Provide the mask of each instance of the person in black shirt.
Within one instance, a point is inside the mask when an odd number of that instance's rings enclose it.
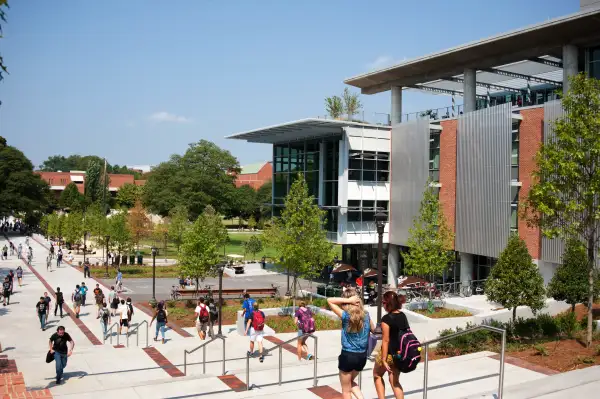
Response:
[[[65,332],[65,327],[59,326],[56,333],[51,336],[49,342],[49,350],[54,356],[56,368],[56,384],[60,384],[62,379],[64,369],[66,366],[68,357],[72,355],[75,345],[74,341],[69,334]]]
[[[385,386],[383,380],[383,376],[387,371],[389,378],[390,384],[396,399],[404,398],[404,392],[399,380],[400,371],[394,366],[393,355],[397,353],[399,349],[399,336],[400,332],[409,329],[409,324],[405,314],[401,312],[402,298],[392,291],[387,291],[382,298],[382,305],[387,313],[381,320],[382,338],[381,350],[376,359],[376,364],[373,370],[373,374],[377,393],[379,399],[385,398]]]
[[[39,301],[36,305],[36,309],[40,323],[42,331],[46,330],[45,329],[46,320],[47,316],[48,304],[43,296],[41,296]]]
[[[54,312],[54,316],[57,316],[57,312],[60,308],[60,316],[62,319],[63,315],[63,310],[62,306],[64,302],[64,298],[63,294],[60,290],[60,287],[57,287],[56,292],[56,300]]]
[[[11,287],[11,283],[8,276],[6,276],[2,285],[3,293],[3,306],[7,306],[8,305],[10,301]]]
[[[8,275],[6,276],[9,278],[10,286],[10,293],[12,296],[13,292],[13,288],[14,274],[13,270],[10,270]]]

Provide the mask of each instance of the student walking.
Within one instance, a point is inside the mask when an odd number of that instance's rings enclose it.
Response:
[[[210,321],[210,317],[209,310],[205,303],[205,298],[200,298],[197,303],[197,307],[195,309],[196,322],[196,326],[199,336],[201,340],[205,340],[206,336],[206,332]]]
[[[354,380],[365,367],[367,359],[367,351],[369,332],[375,329],[374,323],[370,318],[369,313],[364,310],[363,304],[355,288],[350,287],[342,294],[342,298],[327,298],[330,309],[342,320],[341,340],[342,346],[342,350],[338,360],[339,377],[342,388],[342,395],[343,399],[351,399],[352,395],[358,399],[364,399],[359,386],[354,384]]]
[[[88,259],[86,259],[83,266],[84,272],[84,278],[90,278],[90,264]]]
[[[132,300],[129,296],[126,301],[126,304],[128,313],[128,323],[130,327],[132,323],[132,317],[134,313],[134,309],[132,305]]]
[[[11,284],[8,276],[6,276],[2,285],[3,293],[3,306],[5,306],[9,305],[11,292]]]
[[[114,287],[115,286],[111,286],[111,290],[108,295],[108,300],[110,304],[110,308],[111,316],[115,316],[117,314],[117,310],[119,306],[119,299]]]
[[[49,313],[51,306],[51,298],[46,291],[45,293],[44,291],[44,300],[46,303],[46,321],[47,321],[49,317]]]
[[[43,296],[42,295],[36,305],[36,309],[42,331],[46,330],[45,329],[47,314],[47,304]]]
[[[13,294],[14,282],[15,275],[13,271],[14,270],[10,270],[7,276],[8,276],[10,284],[10,291],[11,295]]]
[[[85,284],[85,282],[82,282],[80,287],[81,293],[81,302],[82,306],[86,307],[86,298],[88,290],[88,288]]]
[[[81,287],[78,285],[76,285],[76,288],[72,295],[73,309],[76,315],[76,318],[79,318],[80,309],[82,300]]]
[[[18,259],[21,259],[22,257],[22,243],[19,243],[18,249],[17,251],[17,255]]]
[[[129,329],[129,315],[128,317],[129,310],[128,306],[125,304],[125,300],[121,299],[119,309],[118,307],[117,313],[119,314],[120,320],[119,331],[119,335],[121,335],[123,327],[124,328],[126,329],[125,334],[127,334]]]
[[[209,317],[208,334],[211,339],[214,338],[214,327],[215,323],[218,323],[218,318],[219,314],[218,309],[213,299],[209,299],[208,307],[209,311]]]
[[[54,315],[56,318],[57,314],[57,312],[60,308],[60,318],[64,317],[63,316],[63,310],[62,306],[64,302],[64,298],[63,294],[60,290],[60,287],[57,287],[56,292],[56,302],[54,310]]]
[[[104,339],[106,339],[107,332],[108,328],[108,326],[111,322],[111,317],[109,309],[107,307],[107,303],[103,302],[99,311],[100,324],[101,324]]]
[[[247,292],[245,295],[244,293],[244,298],[245,298],[242,305],[243,310],[242,312],[242,316],[244,316],[244,326],[248,325],[248,320],[251,320],[252,316],[253,309],[253,305],[256,301],[252,298],[250,296]]]
[[[100,289],[99,284],[96,284],[96,286],[93,291],[96,305],[97,305],[97,319],[99,319],[101,315],[101,311],[103,308],[104,299],[105,299],[103,291]]]
[[[56,385],[60,384],[62,380],[64,370],[66,367],[68,358],[72,355],[75,345],[74,341],[69,334],[65,332],[65,327],[59,326],[56,333],[51,336],[49,340],[49,352],[54,355],[56,370]]]
[[[59,247],[58,253],[57,251],[56,262],[57,268],[60,268],[61,262],[62,264],[63,257],[63,253],[61,249]]]
[[[165,307],[162,301],[158,303],[157,309],[151,320],[150,327],[156,318],[156,330],[155,334],[154,341],[158,341],[159,330],[162,337],[162,343],[165,344],[165,327],[168,321],[168,313]]]
[[[262,363],[264,360],[263,349],[264,327],[265,320],[265,316],[263,312],[259,310],[259,304],[255,301],[253,305],[252,317],[253,318],[249,319],[245,328],[245,335],[249,335],[248,334],[250,330],[250,349],[247,353],[248,356],[252,356],[254,352],[255,341],[258,345],[259,349],[259,361]]]
[[[19,287],[21,287],[22,286],[23,270],[21,266],[18,266],[16,270],[16,274],[18,281]]]
[[[315,324],[313,315],[311,310],[306,307],[306,303],[302,301],[299,308],[295,311],[295,323],[298,327],[298,338],[305,334],[311,334],[315,332]],[[306,344],[308,337],[306,336],[297,340],[297,350],[298,360],[301,361],[302,359],[303,350],[307,355],[307,360],[311,360],[312,356],[309,352],[308,346]]]
[[[7,260],[8,258],[8,248],[6,244],[2,247],[2,259]]]
[[[400,344],[399,340],[400,332],[410,328],[406,315],[401,310],[402,302],[401,298],[394,291],[387,291],[382,298],[382,305],[387,313],[381,320],[382,338],[382,343],[380,352],[376,358],[376,364],[373,370],[373,375],[378,398],[385,399],[385,385],[383,379],[384,374],[388,372],[389,380],[395,399],[404,399],[404,394],[403,389],[399,381],[400,372],[395,363],[393,355],[399,352]]]

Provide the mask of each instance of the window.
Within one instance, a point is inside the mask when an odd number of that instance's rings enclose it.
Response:
[[[374,223],[375,213],[380,211],[388,213],[389,201],[385,200],[348,200],[348,221],[353,222]]]
[[[514,122],[512,127],[511,144],[511,181],[519,181],[519,135],[520,121]]]
[[[349,165],[348,180],[353,181],[378,182],[389,182],[389,152],[357,151],[349,151]]]
[[[592,48],[588,50],[588,61],[589,59],[588,68],[588,76],[593,77],[600,80],[600,46],[598,47]]]
[[[315,140],[305,141],[273,145],[274,172],[273,180],[274,184],[274,198],[284,199],[287,194],[290,186],[297,177],[298,172],[303,175],[307,183],[309,190],[309,194],[317,198],[319,194],[319,172],[320,154],[319,150],[321,141]],[[273,201],[279,203],[282,201]]]
[[[432,182],[439,182],[440,156],[440,132],[435,130],[431,130],[429,144],[430,142],[429,151],[429,177]]]
[[[519,186],[511,186],[511,203],[510,230],[512,232],[516,232],[518,229],[518,214]]]

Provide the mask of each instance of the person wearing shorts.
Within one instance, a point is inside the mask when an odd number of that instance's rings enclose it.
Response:
[[[76,315],[76,318],[79,318],[81,303],[82,296],[81,295],[81,287],[78,285],[76,285],[76,288],[72,295],[73,307],[73,309]]]
[[[206,333],[210,320],[202,321],[200,315],[200,314],[204,309],[210,319],[210,314],[209,310],[207,306],[204,302],[205,302],[204,298],[200,298],[197,303],[197,307],[195,309],[196,323],[196,327],[200,338],[203,340],[206,338]]]
[[[3,293],[3,306],[7,306],[9,304],[10,300],[10,294],[11,294],[10,290],[11,284],[9,280],[9,276],[5,277],[4,281],[2,285]]]
[[[248,320],[245,331],[245,335],[249,335],[250,331],[250,349],[247,353],[248,356],[252,356],[254,352],[254,346],[257,342],[259,349],[259,359],[261,363],[264,361],[263,349],[264,329],[264,324],[265,316],[263,312],[259,310],[259,304],[256,302],[254,302],[253,307],[252,318]],[[262,327],[257,325],[262,317]]]
[[[129,325],[128,317],[129,309],[127,305],[126,304],[124,299],[121,299],[119,309],[118,307],[117,313],[120,314],[120,318],[119,333],[120,335],[122,333],[122,329],[124,328],[126,329],[125,333],[127,334],[128,333]]]

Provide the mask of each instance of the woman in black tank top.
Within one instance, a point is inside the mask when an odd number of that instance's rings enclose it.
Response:
[[[382,300],[382,304],[387,313],[381,320],[382,336],[382,344],[381,349],[376,359],[376,364],[373,370],[375,385],[377,393],[379,399],[385,398],[385,385],[382,378],[387,371],[391,387],[396,399],[404,399],[404,394],[403,389],[399,381],[400,371],[394,366],[393,356],[399,349],[399,342],[398,340],[400,331],[405,330],[409,328],[409,324],[405,314],[401,312],[402,300],[395,292],[389,291],[384,294]]]

